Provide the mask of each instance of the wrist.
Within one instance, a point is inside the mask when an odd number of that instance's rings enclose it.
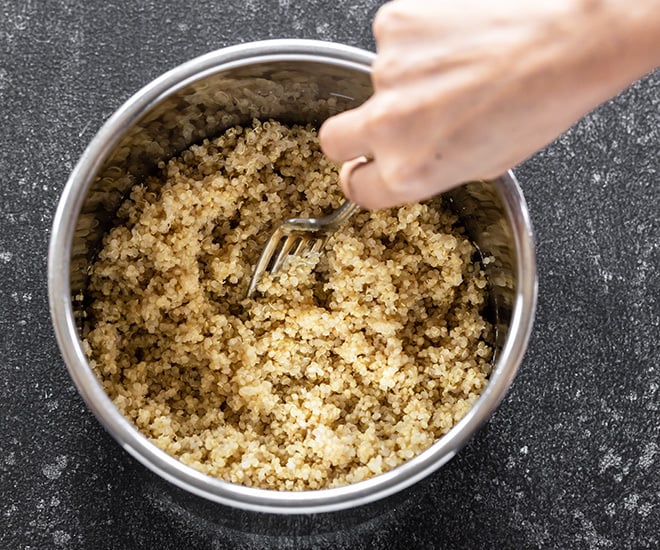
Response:
[[[590,18],[597,27],[603,54],[613,60],[618,70],[622,71],[622,76],[628,80],[633,80],[642,76],[660,65],[660,0],[636,0],[632,3],[628,0],[584,0],[584,16]]]

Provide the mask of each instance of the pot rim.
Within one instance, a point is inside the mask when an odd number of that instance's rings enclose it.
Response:
[[[74,232],[84,199],[96,172],[127,129],[158,102],[191,82],[231,68],[265,62],[290,61],[312,61],[350,68],[368,73],[376,54],[350,46],[313,40],[277,39],[242,44],[221,49],[193,59],[167,72],[144,87],[124,103],[101,128],[82,155],[66,184],[53,221],[48,260],[48,278],[50,311],[58,343],[71,377],[88,406],[106,429],[130,455],[164,479],[185,490],[218,503],[254,511],[276,513],[312,513],[336,511],[369,503],[402,490],[432,473],[452,458],[487,420],[501,402],[519,367],[530,335],[536,303],[537,283],[533,233],[526,203],[513,173],[509,171],[495,181],[508,217],[512,224],[516,250],[517,289],[508,334],[486,388],[465,416],[446,434],[425,451],[394,469],[364,481],[337,488],[303,491],[280,491],[252,488],[213,478],[185,465],[161,450],[144,436],[121,414],[107,395],[87,362],[74,318],[70,284],[70,262]]]

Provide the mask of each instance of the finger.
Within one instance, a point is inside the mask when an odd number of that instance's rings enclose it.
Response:
[[[387,181],[382,176],[379,164],[373,160],[366,162],[362,158],[344,163],[340,172],[340,182],[344,194],[354,202],[370,210],[374,210],[404,205],[428,199],[436,194],[446,191],[455,185],[448,181],[441,180],[437,175],[419,171],[416,178],[403,180]]]
[[[381,176],[375,161],[366,161],[363,157],[343,163],[340,173],[340,181],[343,192],[350,199],[361,206],[370,210],[375,210],[390,207],[399,204],[396,199],[387,192],[385,183]]]
[[[319,140],[322,151],[332,160],[338,162],[344,162],[362,156],[370,156],[371,152],[365,138],[364,123],[366,119],[366,111],[364,106],[352,110],[343,112],[328,119],[323,123],[319,131]]]
[[[352,200],[352,191],[350,187],[353,173],[361,166],[372,162],[372,160],[365,156],[361,156],[361,157],[347,161],[343,164],[339,173],[340,186],[345,196]]]

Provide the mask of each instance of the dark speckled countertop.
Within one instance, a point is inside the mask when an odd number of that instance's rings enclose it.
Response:
[[[499,411],[456,458],[434,475],[400,495],[352,513],[286,518],[243,512],[193,499],[171,488],[119,448],[83,404],[66,371],[51,328],[47,302],[46,265],[48,239],[54,209],[69,174],[87,143],[111,113],[138,89],[168,69],[205,52],[239,42],[278,37],[329,39],[373,50],[370,25],[378,0],[242,0],[179,2],[172,0],[42,2],[35,0],[0,0],[0,460],[0,548],[202,548],[225,549],[298,548],[368,549],[416,548],[556,548],[603,549],[660,548],[660,73],[652,74],[580,122],[576,127],[517,169],[536,229],[540,287],[536,326],[522,369]]]

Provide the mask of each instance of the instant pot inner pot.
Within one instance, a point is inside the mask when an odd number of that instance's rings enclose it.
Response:
[[[192,81],[185,82],[149,107],[109,150],[86,193],[73,237],[71,261],[71,291],[77,319],[81,321],[88,268],[100,247],[103,234],[108,231],[117,209],[131,187],[156,170],[157,164],[176,155],[191,145],[213,137],[235,124],[250,124],[253,118],[266,119],[271,118],[290,123],[310,123],[318,127],[329,116],[356,107],[365,101],[372,93],[369,72],[363,67],[335,65],[310,61],[270,62],[240,66],[219,72],[211,72]],[[505,341],[516,289],[515,269],[516,261],[511,222],[501,199],[498,181],[484,182],[466,184],[448,194],[452,208],[457,212],[470,237],[481,251],[490,286],[490,302],[487,315],[496,328],[495,358]]]

